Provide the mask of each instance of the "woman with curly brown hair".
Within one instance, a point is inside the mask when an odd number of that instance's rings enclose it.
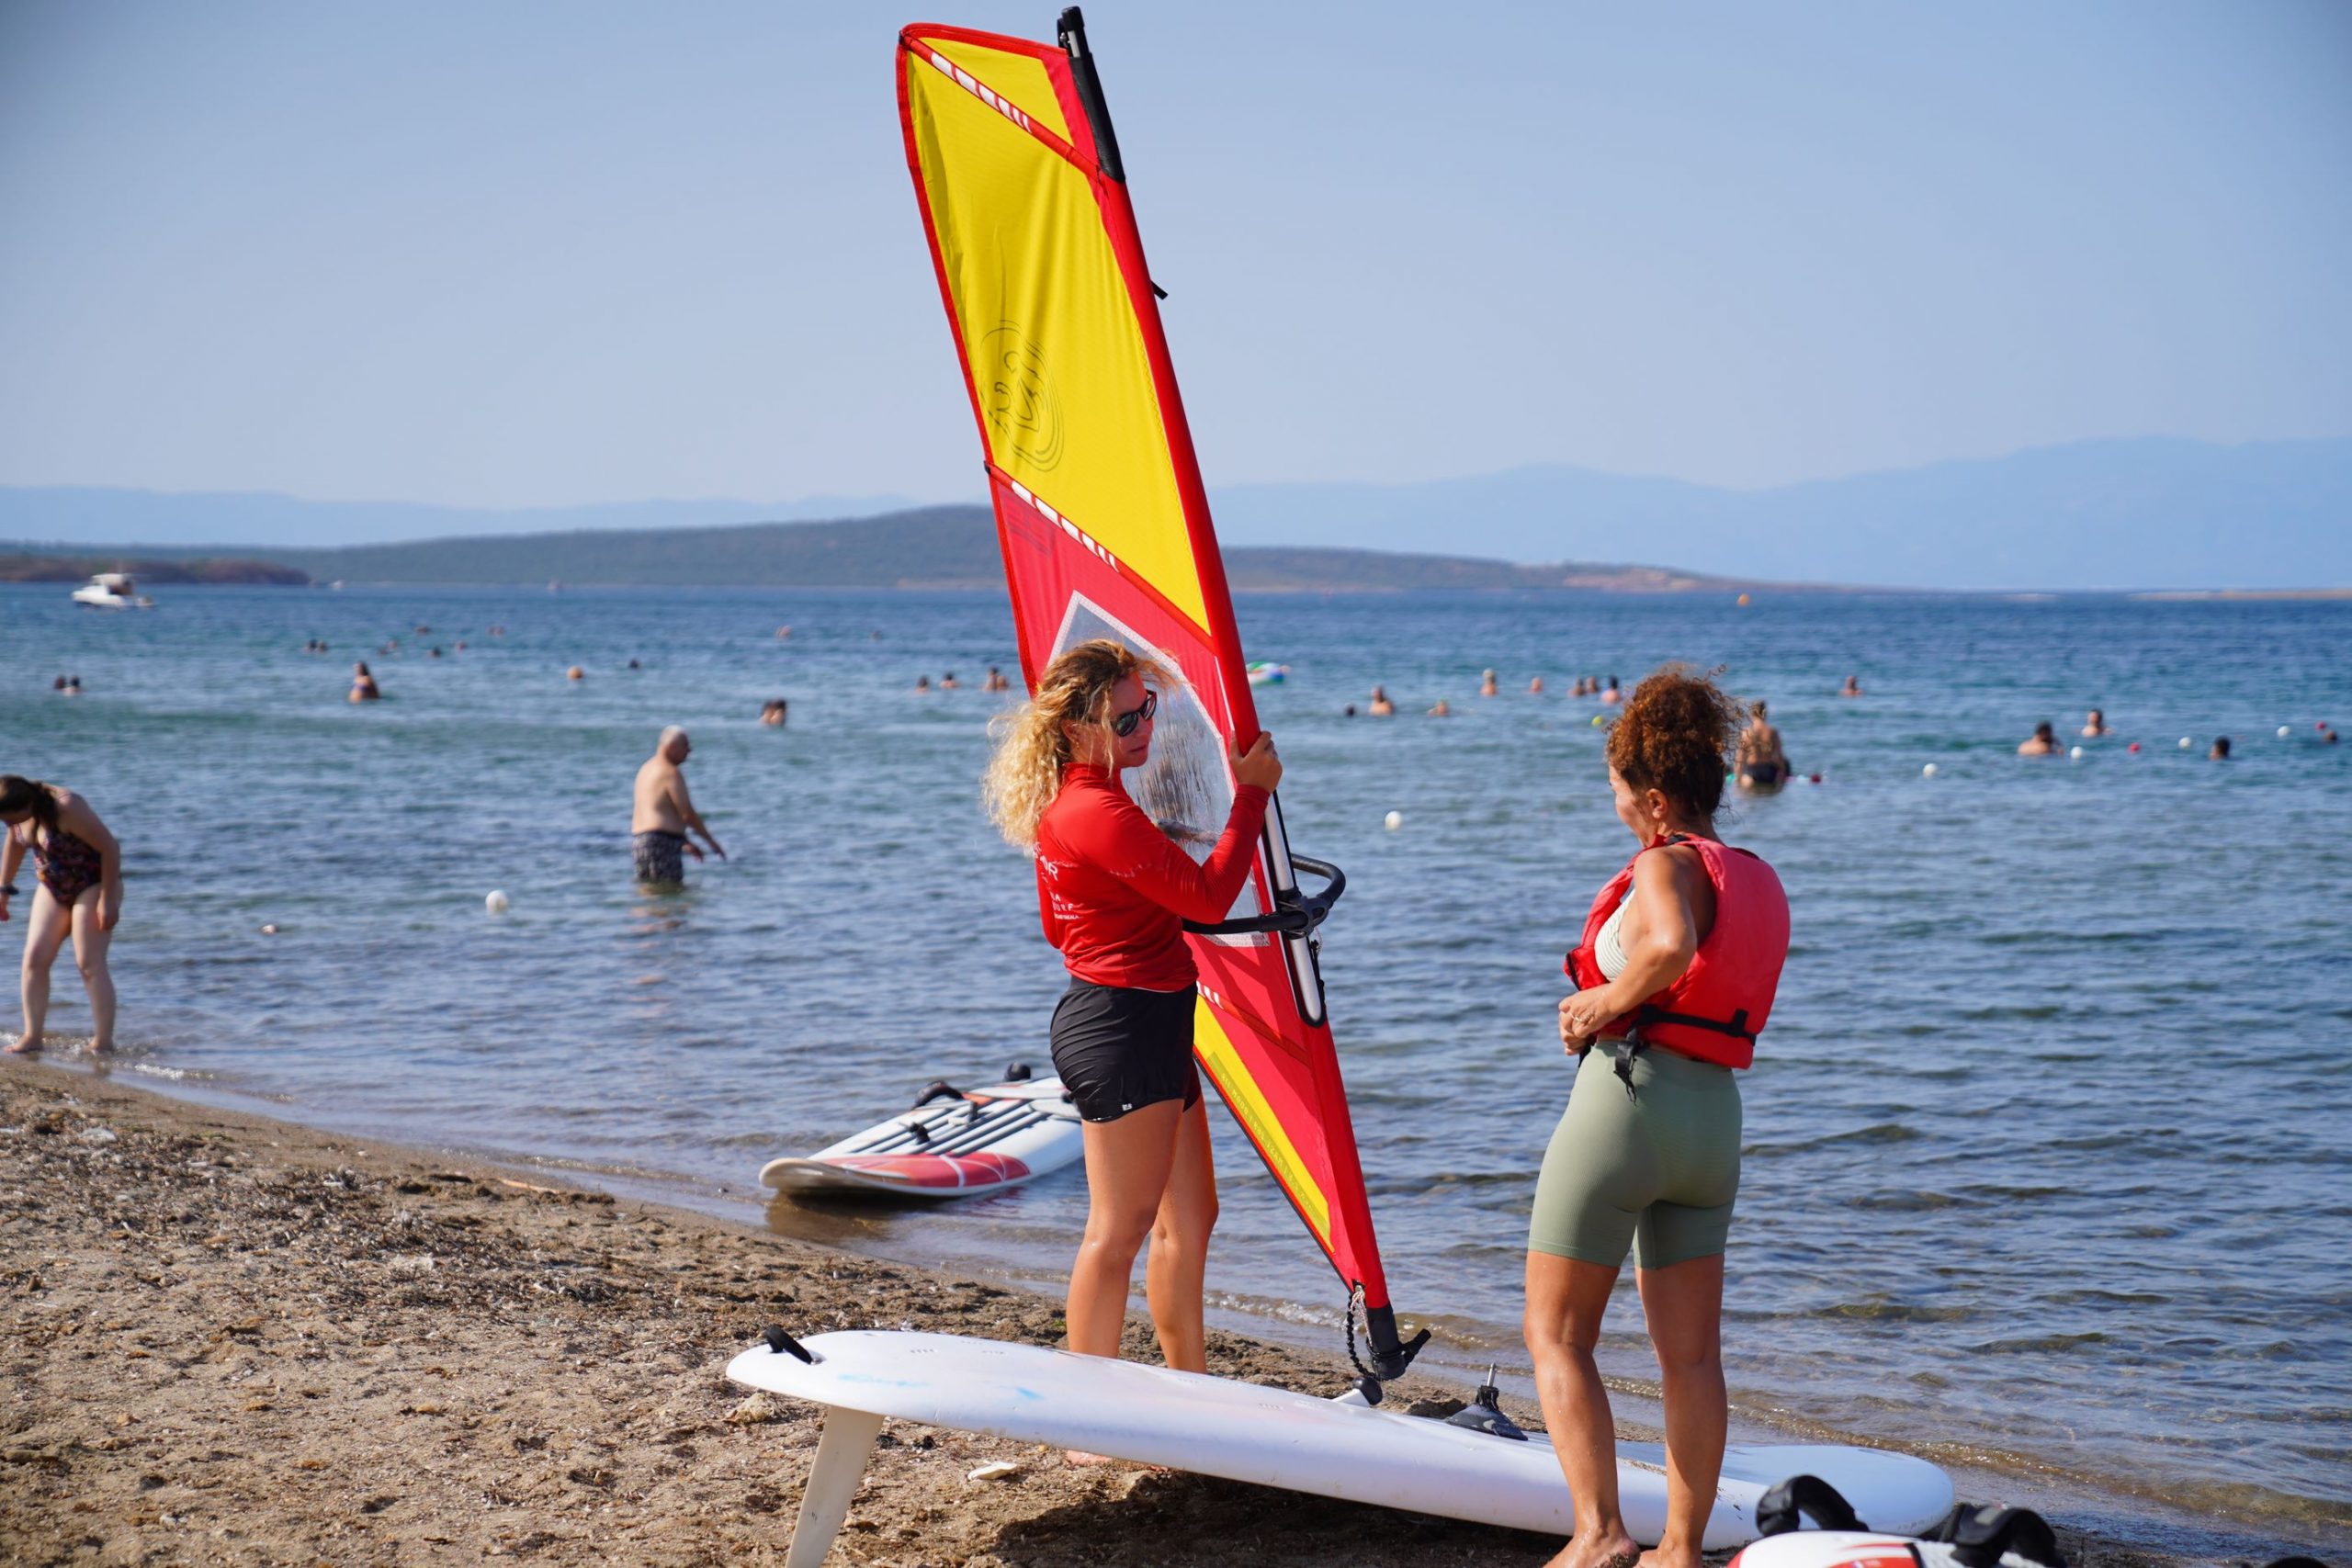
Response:
[[[1657,1568],[1697,1568],[1723,1459],[1728,1414],[1719,1351],[1724,1255],[1739,1176],[1741,1107],[1734,1071],[1747,1067],[1771,1006],[1789,941],[1788,906],[1777,875],[1756,855],[1724,845],[1713,825],[1742,710],[1709,679],[1670,664],[1640,682],[1610,735],[1607,755],[1616,813],[1641,847],[1595,899],[1566,970],[1577,990],[1559,1003],[1559,1038],[1582,1065],[1537,1181],[1527,1260],[1524,1330],[1547,1427],[1572,1494],[1577,1532],[1554,1561],[1564,1568],[1633,1568],[1636,1551],[1619,1510],[1611,1412],[1592,1355],[1604,1313],[1629,1247],[1662,1379],[1668,1460],[1668,1519],[1657,1550],[1639,1560]]]
[[[985,784],[989,811],[1007,840],[1035,856],[1044,931],[1072,976],[1051,1025],[1052,1058],[1082,1119],[1091,1208],[1067,1296],[1068,1347],[1083,1354],[1117,1357],[1135,1257],[1149,1235],[1147,1298],[1167,1364],[1182,1371],[1205,1371],[1203,1295],[1205,1247],[1217,1209],[1206,1119],[1193,1051],[1196,972],[1182,923],[1223,920],[1249,874],[1270,795],[1283,773],[1269,734],[1231,756],[1234,804],[1212,853],[1197,864],[1126,795],[1118,775],[1148,761],[1158,702],[1179,678],[1114,641],[1077,643],[1044,669],[1031,700],[1005,717]]]

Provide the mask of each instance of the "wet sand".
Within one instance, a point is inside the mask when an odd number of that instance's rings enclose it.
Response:
[[[853,1257],[697,1214],[548,1184],[545,1179],[342,1137],[13,1059],[0,1065],[0,1290],[5,1290],[7,1403],[0,1411],[0,1555],[19,1563],[441,1563],[503,1557],[596,1565],[781,1562],[820,1427],[818,1411],[728,1384],[722,1367],[770,1321],[801,1333],[901,1325],[1050,1345],[1060,1334],[1058,1302],[966,1278]],[[1542,1563],[1556,1540],[1125,1465],[1076,1471],[1036,1446],[889,1424],[829,1563],[1058,1568],[1084,1564],[1388,1565]],[[1213,1371],[1327,1394],[1340,1386],[1330,1360],[1213,1332]],[[2061,1529],[2071,1560],[2094,1568],[2140,1568],[2165,1561]],[[1390,1397],[1457,1406],[1458,1391],[1408,1378]],[[1011,1478],[974,1483],[967,1472],[1000,1460],[1019,1467]],[[1128,1353],[1152,1357],[1148,1326],[1130,1317]]]

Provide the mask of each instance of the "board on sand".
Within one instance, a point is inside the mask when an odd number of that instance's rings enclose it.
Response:
[[[1069,1165],[1082,1154],[1081,1121],[1057,1077],[1031,1081],[1011,1081],[966,1093],[943,1083],[933,1085],[912,1109],[808,1156],[775,1159],[763,1168],[759,1179],[766,1187],[805,1195],[892,1195],[918,1199],[950,1199],[978,1195],[1019,1185]]]
[[[1571,1500],[1550,1445],[1537,1433],[1521,1441],[1420,1416],[1199,1374],[1024,1345],[926,1333],[843,1332],[814,1336],[803,1344],[813,1361],[763,1344],[734,1358],[727,1375],[740,1383],[827,1406],[826,1422],[787,1558],[787,1568],[816,1568],[841,1526],[883,1417],[1049,1445],[1307,1494],[1564,1536],[1573,1532]],[[1825,1445],[1731,1447],[1704,1540],[1710,1551],[1755,1540],[1754,1503],[1769,1487],[1796,1473],[1829,1481],[1865,1518],[1897,1534],[1928,1529],[1951,1506],[1953,1487],[1939,1468],[1906,1454]],[[1665,1520],[1664,1454],[1656,1445],[1620,1444],[1620,1483],[1624,1520],[1637,1541],[1655,1543]]]

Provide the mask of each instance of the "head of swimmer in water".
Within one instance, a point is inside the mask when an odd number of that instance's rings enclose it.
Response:
[[[1679,664],[1668,664],[1639,682],[1610,733],[1607,754],[1613,800],[1620,819],[1645,846],[1672,832],[1696,832],[1713,837],[1713,817],[1721,803],[1727,760],[1744,719],[1741,706],[1709,677]]]
[[[1142,766],[1148,759],[1159,694],[1175,689],[1179,680],[1170,671],[1110,639],[1094,639],[1074,645],[1055,658],[1039,675],[1033,697],[997,721],[997,745],[983,782],[990,815],[1009,841],[1024,848],[1035,847],[1037,823],[1058,791],[1063,768],[1076,763],[1118,770]]]

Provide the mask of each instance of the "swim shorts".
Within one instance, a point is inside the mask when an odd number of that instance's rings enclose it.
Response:
[[[639,883],[649,885],[682,885],[684,881],[684,851],[686,841],[684,835],[660,830],[636,832],[632,840],[636,878]]]
[[[1537,1181],[1528,1249],[1617,1269],[1632,1247],[1638,1268],[1656,1269],[1724,1252],[1739,1179],[1743,1108],[1734,1071],[1652,1045],[1636,1052],[1625,1041],[1602,1040],[1585,1053],[1568,1106],[1552,1138]],[[1631,1087],[1615,1070],[1631,1053]]]
[[[1193,989],[1170,992],[1103,986],[1074,979],[1056,1008],[1050,1032],[1052,1059],[1075,1107],[1084,1121],[1107,1123],[1148,1104],[1180,1099],[1187,1111],[1201,1100],[1200,1077],[1192,1054],[1196,996]]]
[[[1763,761],[1748,764],[1743,773],[1751,787],[1770,787],[1786,782],[1783,767],[1778,762]]]

